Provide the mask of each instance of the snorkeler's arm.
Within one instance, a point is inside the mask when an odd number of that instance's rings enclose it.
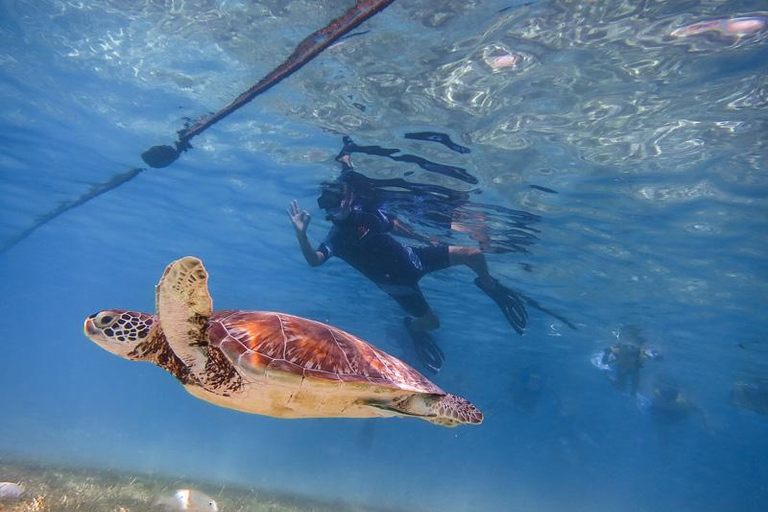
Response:
[[[318,250],[313,249],[306,232],[312,216],[305,210],[300,209],[297,201],[293,200],[289,206],[288,213],[295,230],[296,236],[300,246],[303,255],[308,264],[313,267],[321,265],[326,261],[327,257],[325,253]]]
[[[312,267],[321,266],[327,259],[326,254],[318,250],[314,250],[305,232],[296,232],[296,233],[299,244],[303,255],[308,264]]]
[[[613,348],[611,347],[607,347],[603,350],[603,354],[601,360],[601,364],[606,365],[610,363],[611,361],[611,357],[613,354]]]
[[[434,245],[436,243],[435,239],[418,233],[405,223],[394,217],[392,228],[393,232],[395,235],[407,238]]]

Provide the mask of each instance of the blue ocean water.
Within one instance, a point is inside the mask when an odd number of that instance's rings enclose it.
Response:
[[[398,1],[361,27],[369,31],[335,45],[289,79],[193,140],[193,148],[169,168],[143,171],[135,179],[53,219],[0,255],[2,311],[0,315],[0,457],[180,475],[410,511],[763,511],[768,501],[766,390],[749,405],[729,398],[733,389],[768,379],[766,155],[768,13],[763,2]],[[383,292],[338,259],[314,270],[304,263],[285,209],[294,197],[313,214],[309,237],[317,244],[331,227],[315,204],[319,183],[338,176],[335,156],[346,133],[362,144],[390,147],[467,170],[480,181],[475,186],[401,162],[354,154],[356,168],[372,178],[400,178],[472,192],[474,200],[539,215],[537,240],[527,253],[488,253],[491,273],[574,322],[577,330],[533,309],[526,335],[516,336],[494,304],[473,285],[471,271],[457,267],[424,278],[422,288],[443,323],[435,335],[447,358],[434,383],[475,403],[486,414],[482,426],[446,429],[413,419],[279,420],[218,408],[193,398],[169,375],[152,365],[118,359],[82,335],[83,318],[103,308],[154,311],[154,287],[168,262],[192,254],[206,262],[215,309],[277,310],[321,320],[351,332],[423,370],[402,327],[403,312]],[[7,2],[0,3],[0,189],[0,240],[11,240],[47,213],[142,163],[138,154],[153,145],[171,143],[186,120],[219,109],[279,63],[303,37],[341,13],[352,2],[315,1]],[[591,364],[595,354],[637,332],[664,356],[642,367],[638,397],[614,388],[609,373]],[[689,413],[661,414],[653,406],[654,391],[666,385],[680,391]],[[403,138],[410,131],[446,132],[473,152],[459,155],[438,144]],[[757,19],[754,29],[682,30],[696,22],[736,18]]]

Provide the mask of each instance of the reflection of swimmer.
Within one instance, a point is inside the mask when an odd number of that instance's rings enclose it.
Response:
[[[749,381],[738,381],[732,388],[730,394],[730,402],[734,405],[740,408],[745,409],[764,415],[768,415],[768,379],[754,379]]]
[[[491,246],[491,240],[487,228],[488,217],[481,212],[475,212],[468,210],[456,209],[453,213],[450,227],[452,231],[467,233],[471,239],[477,242],[480,249],[484,252],[504,252],[502,251],[495,251]]]
[[[677,29],[671,32],[671,37],[687,37],[709,32],[716,32],[722,35],[739,37],[749,35],[764,29],[768,24],[768,20],[761,16],[752,16],[748,17],[726,18],[698,22]]]
[[[512,54],[502,55],[491,57],[489,61],[490,66],[496,71],[502,69],[514,66],[520,61],[520,57],[516,55]]]
[[[628,382],[630,395],[635,396],[638,390],[640,381],[640,370],[647,360],[658,360],[661,356],[657,350],[643,347],[646,341],[638,327],[628,326],[623,329],[624,336],[630,338],[634,343],[618,343],[604,349],[600,361],[599,367],[612,370],[611,379],[615,387],[620,391],[626,391]]]
[[[451,139],[447,134],[436,132],[416,132],[412,133],[406,133],[404,137],[410,139],[423,140],[437,142],[456,152],[463,154],[470,153],[470,149],[455,143]]]

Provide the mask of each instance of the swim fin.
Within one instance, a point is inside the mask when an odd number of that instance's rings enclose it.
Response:
[[[411,324],[413,319],[407,316],[404,321],[406,328],[414,343],[416,353],[420,360],[431,373],[438,374],[446,357],[443,352],[434,340],[430,333],[426,331],[414,329]]]
[[[518,291],[518,295],[524,300],[525,304],[538,310],[562,322],[573,330],[577,330],[577,327],[570,321],[566,318],[548,309],[535,300],[519,292]]]
[[[522,296],[512,289],[504,286],[494,278],[490,278],[490,283],[487,279],[475,278],[475,284],[498,305],[504,315],[513,328],[518,334],[523,335],[527,324],[528,316],[525,306],[525,300]]]

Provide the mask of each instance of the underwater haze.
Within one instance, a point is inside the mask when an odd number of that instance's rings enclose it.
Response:
[[[208,494],[225,485],[350,505],[355,510],[434,512],[716,512],[761,512],[768,509],[768,162],[768,11],[763,1],[398,0],[272,89],[190,141],[193,147],[166,169],[146,168],[139,155],[152,145],[173,143],[185,123],[222,108],[285,59],[301,40],[353,6],[353,0],[194,0],[136,1],[3,0],[0,4],[0,298],[0,470],[0,481],[24,483],[20,465],[125,472],[179,482],[211,482]],[[486,415],[483,424],[445,428],[412,418],[277,419],[220,408],[189,395],[171,375],[150,363],[127,361],[105,351],[82,334],[85,317],[108,308],[155,312],[155,285],[170,262],[191,254],[206,265],[214,308],[278,311],[330,323],[413,365],[442,389],[469,399]],[[481,211],[471,226],[492,238],[486,254],[491,274],[562,318],[529,307],[526,334],[518,335],[464,267],[429,274],[420,285],[442,324],[433,335],[446,356],[440,372],[431,372],[418,357],[396,302],[339,258],[313,269],[303,259],[286,209],[293,198],[313,215],[307,234],[316,246],[332,226],[316,203],[321,183],[339,176],[338,154],[345,134],[360,146],[398,149],[405,160],[365,151],[352,154],[355,169],[371,179],[402,179],[458,192]],[[398,212],[415,227],[445,243],[478,246],[471,234],[425,221],[417,207]],[[71,202],[137,168],[133,178],[76,206]],[[406,134],[444,134],[469,152]],[[626,347],[639,347],[643,364],[624,369]],[[501,212],[516,212],[536,220],[529,231]]]

